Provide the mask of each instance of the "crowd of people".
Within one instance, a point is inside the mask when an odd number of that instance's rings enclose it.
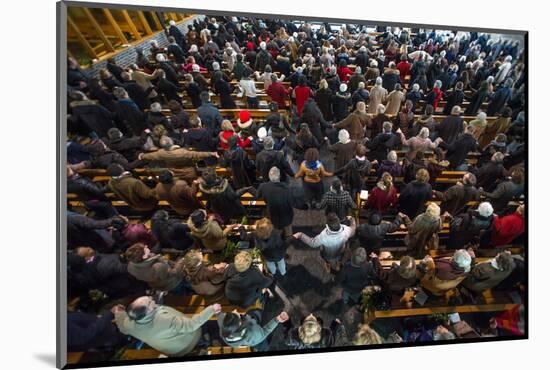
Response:
[[[524,258],[508,249],[523,246],[525,227],[525,67],[521,42],[485,33],[380,27],[374,34],[364,26],[297,23],[283,20],[215,16],[198,18],[184,30],[173,22],[167,27],[168,46],[162,47],[154,40],[148,49],[136,48],[135,63],[123,67],[111,58],[96,76],[81,68],[73,58],[68,59],[67,183],[68,203],[68,341],[68,351],[113,351],[146,345],[168,356],[199,355],[210,346],[248,347],[260,351],[456,339],[465,336],[464,322],[432,317],[402,319],[397,330],[389,332],[376,321],[349,328],[338,315],[326,324],[316,312],[291,312],[292,306],[276,313],[263,309],[276,299],[292,264],[287,264],[289,246],[318,250],[331,283],[340,287],[343,304],[362,310],[391,308],[392,296],[399,296],[404,307],[439,301],[454,305],[478,299],[487,289],[524,292]],[[497,312],[483,319],[484,336],[522,334]],[[182,298],[199,295],[209,304],[192,316],[163,302],[169,297]],[[391,266],[384,265],[389,253],[384,248],[395,233],[404,232],[404,254]],[[260,216],[252,214],[243,197],[266,203]],[[447,171],[461,171],[455,183],[437,181]],[[296,221],[299,217],[322,222],[313,227]],[[476,254],[497,250],[491,257],[476,261]],[[270,109],[263,119],[253,113],[261,107]],[[220,109],[239,109],[235,120]],[[102,170],[108,182],[87,174]],[[444,249],[444,258],[429,254]],[[274,345],[274,331],[282,339]]]

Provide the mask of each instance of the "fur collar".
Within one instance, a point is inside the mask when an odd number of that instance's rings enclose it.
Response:
[[[205,184],[199,184],[199,188],[203,193],[210,194],[219,194],[223,193],[226,189],[228,185],[228,183],[227,179],[223,179],[221,183],[219,185],[215,185],[211,187],[206,187]]]

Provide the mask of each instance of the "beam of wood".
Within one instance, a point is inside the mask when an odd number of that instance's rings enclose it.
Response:
[[[83,35],[78,28],[75,23],[69,15],[67,15],[67,19],[69,27],[71,28],[76,35],[79,41],[84,47],[87,52],[92,59],[97,59],[97,55],[96,53],[90,44]]]
[[[160,22],[156,12],[149,12],[155,24],[156,30],[159,31],[163,29],[163,28]]]
[[[123,44],[128,44],[128,41],[126,37],[119,26],[114,17],[108,8],[102,8],[103,12],[109,22],[113,28],[118,37],[122,43]]]
[[[144,11],[137,11],[138,16],[148,36],[153,34],[153,32],[143,12]]]
[[[177,17],[176,13],[172,12],[170,13],[168,13],[171,19],[175,21],[179,20],[177,18]]]
[[[383,318],[404,317],[410,316],[429,315],[440,313],[465,313],[488,312],[499,312],[513,309],[519,304],[507,303],[505,304],[497,304],[475,305],[454,306],[432,307],[415,308],[407,309],[400,309],[384,311],[375,311],[374,316],[375,319]]]
[[[130,29],[136,40],[137,41],[141,40],[142,38],[137,28],[133,22],[127,10],[121,10],[122,13]]]
[[[108,52],[113,52],[116,50],[115,49],[112,45],[103,31],[100,25],[94,17],[89,8],[82,7],[82,9],[88,19],[99,36],[103,42],[104,45]]]

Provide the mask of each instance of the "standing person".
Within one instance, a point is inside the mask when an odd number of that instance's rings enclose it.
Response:
[[[436,80],[434,84],[433,88],[426,96],[426,102],[427,106],[428,104],[433,106],[435,112],[437,112],[437,110],[439,103],[442,99],[443,95],[443,93],[441,89],[442,85],[442,83],[440,80]]]
[[[487,81],[483,81],[480,86],[479,90],[477,90],[471,98],[468,107],[464,113],[467,116],[472,116],[477,114],[482,105],[487,99],[491,95],[489,84]]]
[[[364,208],[384,214],[389,208],[397,205],[397,190],[393,184],[393,178],[388,172],[384,172],[381,177],[380,181],[376,185],[376,186],[370,193]]]
[[[267,207],[267,213],[274,227],[279,231],[281,231],[284,237],[289,237],[292,233],[292,223],[294,215],[294,210],[292,204],[292,195],[288,184],[280,181],[280,170],[276,167],[272,167],[269,172],[269,182],[262,183],[258,188],[257,197],[265,200]]]
[[[400,135],[402,145],[407,146],[408,150],[406,156],[411,162],[415,157],[418,152],[424,152],[430,150],[434,150],[441,141],[441,139],[436,140],[433,142],[430,138],[430,132],[427,127],[423,127],[417,136],[414,136],[406,140],[405,135],[404,135],[399,128],[396,133]]]
[[[225,295],[229,302],[242,308],[246,308],[254,304],[262,295],[262,291],[273,283],[272,278],[266,277],[259,271],[257,267],[252,265],[252,257],[248,251],[241,251],[235,256],[234,261],[227,268],[224,276],[226,280]]]
[[[349,112],[349,108],[352,102],[351,99],[351,94],[347,90],[347,86],[345,83],[341,83],[339,89],[339,91],[333,95],[332,104],[333,111],[334,115],[334,120],[339,121],[343,120],[347,116]]]
[[[270,78],[271,78],[271,83],[266,90],[266,94],[270,97],[272,101],[277,103],[280,109],[286,109],[289,96],[288,90],[285,88],[283,84],[278,78],[275,74],[272,74]]]
[[[330,328],[323,328],[323,321],[311,314],[301,321],[301,325],[297,328],[290,329],[287,334],[286,344],[287,348],[294,349],[309,349],[326,348],[338,345],[337,340],[345,335],[345,328],[337,318],[331,324]]]
[[[325,260],[327,271],[333,270],[338,271],[340,270],[341,260],[343,254],[348,240],[355,234],[356,226],[355,218],[349,216],[346,218],[350,221],[350,226],[342,225],[338,217],[335,213],[329,213],[326,218],[327,222],[326,228],[319,234],[313,238],[310,237],[300,232],[294,234],[293,237],[303,242],[307,245],[313,248],[320,248],[321,256]]]
[[[333,121],[332,97],[333,93],[325,79],[322,79],[319,84],[319,88],[315,95],[315,100],[321,111],[323,116],[326,121]]]
[[[195,238],[196,242],[206,249],[212,251],[219,251],[224,249],[227,243],[227,235],[235,225],[228,225],[223,229],[213,215],[208,216],[205,210],[201,209],[196,209],[190,216],[187,223],[191,231],[191,235]]]
[[[204,297],[206,301],[211,302],[223,297],[225,281],[223,276],[228,264],[224,263],[212,264],[203,260],[204,258],[200,250],[192,249],[185,254],[182,265],[183,272],[186,280],[190,283],[193,290],[196,294]]]
[[[438,135],[446,144],[450,145],[458,138],[459,134],[464,131],[464,122],[463,118],[460,114],[461,110],[460,106],[454,106],[451,111],[451,115],[446,117],[436,128]]]
[[[238,189],[251,186],[255,178],[255,169],[249,158],[247,153],[239,146],[239,141],[237,136],[231,136],[228,140],[228,150],[224,152],[223,159],[221,163],[222,167],[231,167],[232,183]]]
[[[250,77],[252,73],[248,70],[245,70],[241,79],[239,82],[239,86],[241,90],[246,98],[247,106],[250,109],[257,109],[259,105],[259,102],[255,85],[255,81]]]
[[[408,216],[412,218],[416,217],[419,213],[424,211],[426,202],[432,198],[432,187],[429,183],[429,174],[427,170],[421,167],[416,173],[416,179],[405,186],[405,187],[401,192],[399,196],[399,210]]]
[[[388,92],[385,88],[382,87],[382,78],[377,76],[376,80],[375,85],[370,91],[369,96],[368,113],[372,114],[377,113],[378,106],[382,104],[387,100]]]
[[[363,178],[370,175],[372,166],[375,162],[371,162],[366,158],[367,148],[363,145],[357,145],[355,153],[355,157],[342,167],[336,170],[334,174],[341,177],[343,181],[343,183],[349,186],[350,192],[352,199],[356,199],[357,194],[362,190],[364,183]]]
[[[405,94],[403,91],[400,83],[397,83],[392,91],[389,93],[387,97],[386,114],[393,116],[393,115],[397,115],[400,109],[401,105],[405,100]]]
[[[363,102],[358,102],[356,106],[356,110],[349,114],[344,120],[333,125],[334,128],[341,129],[346,129],[349,133],[349,137],[357,142],[362,141],[365,137],[365,128],[371,125],[371,121],[366,111],[366,104]]]
[[[203,335],[202,327],[213,315],[221,312],[221,306],[217,303],[207,307],[201,312],[190,317],[170,307],[156,304],[151,296],[143,296],[133,301],[126,309],[120,305],[114,308],[115,322],[121,332],[126,335],[130,335],[142,341],[153,348],[169,356],[177,357],[187,355],[197,346]]]
[[[286,274],[286,266],[284,258],[285,257],[286,245],[279,232],[275,231],[274,227],[269,218],[263,218],[255,222],[255,228],[253,233],[254,243],[255,247],[259,249],[266,264],[268,270],[274,277],[277,271],[283,276]],[[246,240],[247,238],[245,229],[241,227],[241,239]]]
[[[439,200],[441,200],[441,210],[443,213],[447,212],[452,215],[456,215],[462,211],[468,202],[480,199],[479,198],[479,191],[475,186],[477,181],[476,176],[468,172],[463,177],[461,181],[444,192],[436,191],[434,189],[434,197]]]
[[[464,130],[463,134],[459,135],[452,144],[448,144],[445,142],[440,142],[439,145],[442,149],[446,150],[446,159],[449,161],[450,167],[459,171],[467,171],[469,164],[466,162],[469,152],[478,152],[479,146],[473,135],[475,128],[469,124]]]
[[[428,204],[425,212],[415,217],[412,222],[408,217],[403,218],[406,226],[407,226],[407,234],[405,238],[405,243],[409,250],[413,251],[418,257],[424,256],[426,252],[426,249],[437,249],[438,244],[439,242],[438,233],[442,228],[441,211],[439,206],[432,202]]]
[[[357,142],[350,139],[350,135],[346,129],[341,129],[338,133],[338,137],[339,141],[333,145],[329,145],[329,150],[334,153],[335,159],[335,168],[340,168],[342,167],[353,158],[357,144]]]
[[[367,253],[365,249],[361,247],[353,250],[351,259],[344,266],[337,276],[336,281],[343,286],[343,296],[342,298],[345,304],[353,305],[362,303],[362,292],[365,286],[371,285],[371,283],[376,277],[376,273],[371,264],[367,260]]]
[[[509,244],[524,233],[525,229],[524,206],[523,204],[518,206],[515,212],[509,215],[502,217],[495,217],[491,239],[491,246],[497,247]]]
[[[295,178],[303,178],[303,185],[306,192],[306,201],[310,203],[313,201],[320,202],[324,191],[322,178],[333,176],[333,174],[325,170],[323,165],[320,160],[319,150],[311,148],[305,152],[304,159],[300,166],[299,171],[295,174]]]
[[[298,86],[293,89],[292,94],[296,101],[296,107],[298,116],[302,116],[302,109],[305,103],[309,98],[313,97],[313,93],[311,89],[307,85],[307,80],[306,76],[302,75],[299,79]]]
[[[164,170],[159,176],[159,182],[154,189],[158,200],[164,200],[168,202],[173,210],[180,215],[185,217],[189,216],[192,212],[200,207],[200,203],[196,196],[198,189],[198,181],[193,181],[191,186],[184,180],[174,178],[174,174],[169,170]]]
[[[371,253],[372,261],[371,259],[374,268],[385,289],[389,290],[393,294],[402,296],[407,288],[411,288],[417,285],[418,279],[418,275],[416,263],[414,258],[410,256],[404,256],[400,259],[399,264],[393,264],[390,269],[383,269],[378,257],[375,253]]]
[[[455,289],[468,275],[471,269],[472,262],[475,257],[473,251],[461,249],[456,251],[451,259],[438,259],[434,261],[431,257],[426,256],[423,261],[426,267],[426,271],[420,280],[422,288],[426,289],[432,294],[436,296],[443,296],[448,292]]]
[[[338,178],[333,181],[329,191],[324,194],[321,202],[318,208],[325,209],[325,214],[334,213],[338,216],[341,221],[344,221],[348,215],[350,209],[356,209],[357,206],[347,191],[343,190],[342,183]]]
[[[221,179],[213,173],[209,173],[203,175],[203,179],[199,185],[199,189],[207,200],[207,208],[221,216],[225,222],[227,222],[232,219],[238,219],[246,215],[246,210],[241,202],[241,195],[245,193],[249,188],[238,189],[236,192],[234,189],[229,183],[227,179]]]
[[[494,258],[488,262],[476,264],[472,269],[471,272],[461,285],[473,292],[479,294],[488,289],[492,289],[498,285],[508,277],[512,273],[516,266],[514,259],[508,250],[500,253]]]

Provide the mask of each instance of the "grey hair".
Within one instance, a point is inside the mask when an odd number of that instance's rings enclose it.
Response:
[[[453,262],[460,267],[466,272],[469,272],[471,268],[471,264],[472,258],[468,252],[464,249],[460,249],[455,252],[452,258]]]
[[[164,149],[168,149],[174,145],[173,143],[173,139],[168,136],[162,136],[159,141],[160,146]]]
[[[382,114],[384,114],[386,110],[386,108],[383,104],[379,104],[377,107],[377,113]]]
[[[492,215],[493,213],[493,209],[492,205],[488,202],[483,202],[481,203],[480,203],[477,209],[478,213],[483,217],[488,217]]]
[[[269,171],[268,175],[271,182],[279,182],[280,180],[280,171],[277,167],[273,166]]]
[[[497,152],[495,153],[494,153],[491,159],[494,162],[498,163],[502,163],[504,158],[504,154],[501,152]]]
[[[381,77],[377,77],[375,83],[375,85],[379,86],[382,85],[383,80],[382,79]]]
[[[433,339],[434,341],[445,340],[452,340],[456,338],[454,334],[452,332],[448,331],[443,333],[436,332],[435,331],[433,335]]]
[[[274,145],[274,141],[272,137],[268,136],[263,140],[264,147],[266,150],[270,150],[273,149]]]
[[[441,88],[442,86],[442,82],[440,80],[436,80],[434,84],[434,88],[435,87]]]
[[[417,90],[418,92],[420,88],[419,84],[415,83],[414,85],[413,83],[413,91],[417,92]]]
[[[392,130],[393,126],[392,122],[386,121],[384,122],[382,127],[384,132],[390,132]]]
[[[157,113],[161,112],[162,108],[161,104],[157,102],[155,102],[151,104],[150,107],[151,112],[153,112]]]
[[[420,131],[418,136],[425,139],[429,137],[430,133],[429,129],[427,127],[423,127]]]
[[[397,152],[393,150],[389,152],[387,156],[387,159],[393,162],[397,162]]]

